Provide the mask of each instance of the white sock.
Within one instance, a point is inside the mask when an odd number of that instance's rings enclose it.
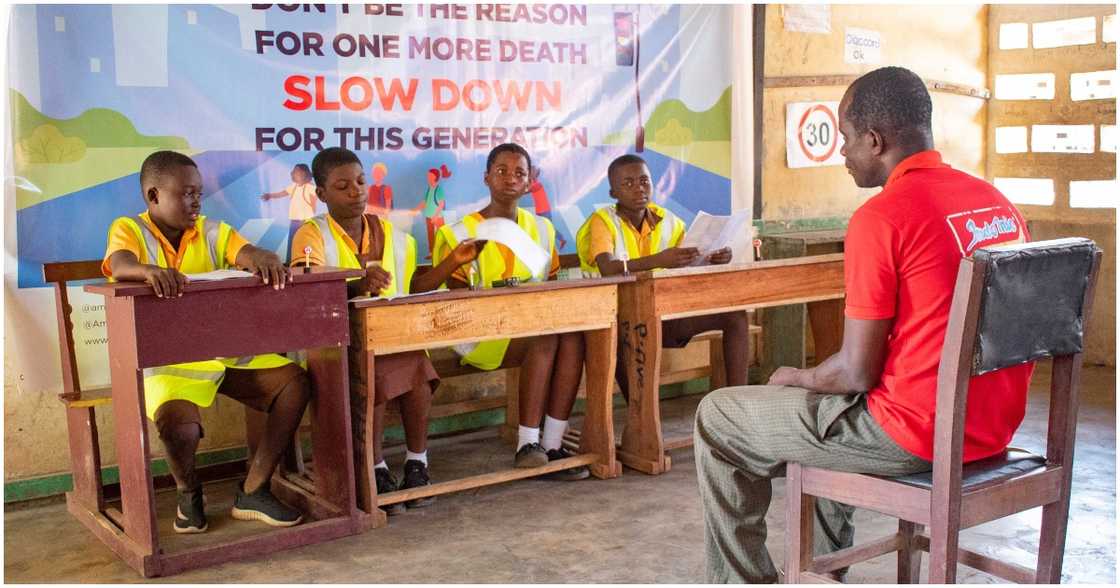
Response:
[[[418,453],[414,453],[406,449],[406,461],[410,460],[414,460],[419,461],[425,465],[428,465],[427,454],[426,450],[422,452]]]
[[[382,459],[381,461],[377,463],[374,467],[375,469],[380,468],[388,470],[389,468],[386,462]]]
[[[555,419],[546,415],[542,438],[542,446],[546,451],[560,449],[562,445],[563,436],[566,431],[568,421]]]
[[[540,437],[540,429],[536,427],[528,427],[519,425],[518,430],[518,442],[517,446],[519,451],[525,444],[535,443],[539,443]]]

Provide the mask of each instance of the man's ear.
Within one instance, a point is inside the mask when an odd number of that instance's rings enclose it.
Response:
[[[158,189],[154,186],[150,186],[145,193],[145,198],[147,202],[153,204],[158,203]]]
[[[870,141],[869,148],[872,154],[876,156],[882,155],[886,149],[883,136],[880,132],[873,128],[869,128],[867,132]]]
[[[322,201],[325,202],[325,198],[323,197],[324,189],[323,187],[317,186],[316,185],[315,191],[317,198]]]

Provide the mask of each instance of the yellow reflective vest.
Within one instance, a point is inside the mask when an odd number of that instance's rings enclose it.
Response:
[[[588,218],[577,232],[577,253],[580,259],[581,271],[597,273],[598,269],[595,260],[591,256],[590,225],[596,215],[602,219],[610,232],[615,244],[614,248],[616,257],[625,252],[630,260],[658,253],[668,248],[674,243],[679,242],[685,231],[685,226],[683,221],[667,209],[651,203],[646,206],[661,219],[653,229],[650,236],[650,251],[645,254],[641,251],[635,231],[624,227],[627,223],[619,216],[614,205],[607,206],[600,208]]]
[[[147,416],[154,420],[156,411],[162,404],[172,400],[186,400],[202,407],[211,406],[227,368],[256,369],[279,367],[293,362],[277,353],[235,358],[223,358],[148,368],[144,369],[144,391]],[[228,268],[226,250],[232,230],[228,224],[200,217],[194,226],[200,237],[193,240],[184,251],[178,270],[185,274],[199,273]],[[139,263],[169,267],[158,239],[142,219],[123,217],[117,220],[134,233],[140,245]]]
[[[417,266],[417,247],[415,238],[408,234],[395,229],[390,221],[378,217],[384,237],[381,265],[392,277],[390,284],[379,292],[380,296],[387,297],[409,294],[410,284]],[[344,244],[343,236],[327,218],[327,213],[306,219],[303,223],[315,226],[323,241],[324,265],[352,269],[364,269],[355,252]],[[362,278],[350,278],[356,280]]]
[[[454,346],[461,357],[461,363],[471,365],[484,370],[491,370],[499,368],[510,343],[508,338]],[[455,224],[442,226],[437,233],[433,249],[433,264],[438,264],[443,260],[434,258],[440,252],[450,253],[461,241],[477,236],[478,217],[472,213]],[[547,253],[550,261],[554,255],[555,230],[551,222],[524,209],[517,208],[517,225]],[[491,288],[493,282],[502,280],[507,271],[505,260],[495,244],[487,243],[472,264],[483,288]],[[517,258],[511,276],[523,281],[542,281],[548,279],[548,269],[541,275],[533,275],[532,270]]]

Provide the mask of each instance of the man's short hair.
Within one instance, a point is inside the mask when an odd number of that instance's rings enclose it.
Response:
[[[490,152],[487,158],[485,171],[488,173],[496,158],[500,153],[507,152],[516,153],[522,155],[526,160],[529,171],[533,169],[530,155],[524,147],[515,143],[504,143],[493,148]]]
[[[931,137],[932,101],[924,82],[918,75],[905,68],[892,66],[877,69],[862,76],[853,83],[850,90],[850,101],[846,115],[857,132],[865,132],[870,128],[874,128],[885,135],[906,140],[917,137]]]
[[[347,149],[340,147],[331,147],[323,150],[316,154],[312,162],[312,176],[317,186],[322,188],[326,185],[329,172],[333,169],[340,166],[355,163],[361,166],[361,162],[355,153]]]
[[[165,150],[152,153],[142,162],[139,179],[142,189],[158,183],[161,175],[170,172],[175,168],[181,166],[189,166],[197,168],[197,164],[188,156],[174,151]]]
[[[632,154],[624,154],[613,160],[608,166],[608,184],[610,185],[614,174],[617,169],[623,166],[633,164],[648,164],[642,157]]]

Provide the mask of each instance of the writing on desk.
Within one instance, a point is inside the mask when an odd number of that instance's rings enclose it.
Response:
[[[648,330],[645,323],[638,323],[633,330],[637,336],[634,348],[634,361],[636,368],[637,384],[640,389],[644,387],[644,378],[646,358],[645,347],[646,338],[648,334]]]
[[[443,304],[429,311],[429,318],[433,330],[438,331],[454,329],[461,327],[469,322],[469,312],[464,312],[461,308],[457,308],[454,304]]]

